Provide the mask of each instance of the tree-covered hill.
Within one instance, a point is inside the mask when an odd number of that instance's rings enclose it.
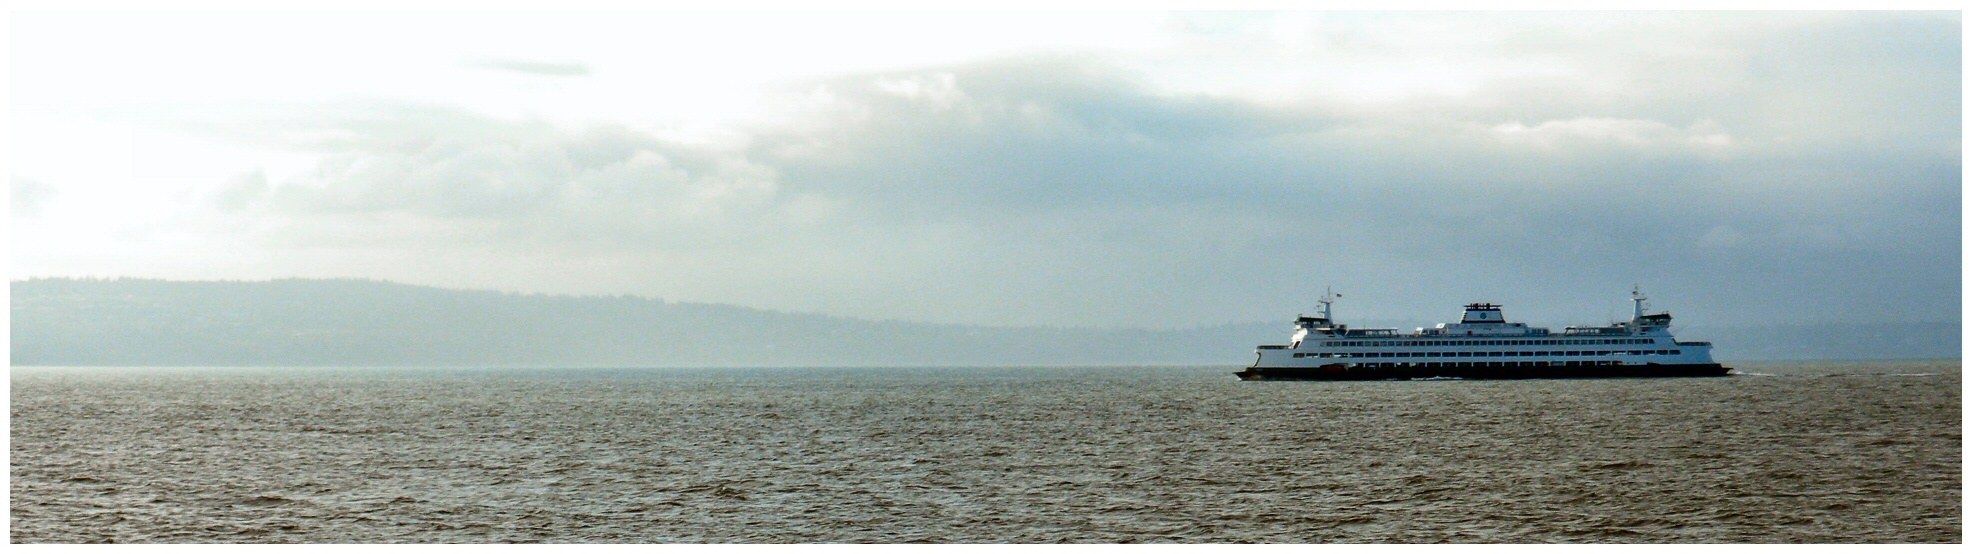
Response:
[[[1282,325],[1233,325],[1185,331],[1157,331],[987,327],[862,320],[630,297],[531,295],[442,289],[363,280],[302,280],[194,282],[139,279],[38,279],[12,282],[12,363],[19,365],[215,365],[337,365],[640,366],[1091,365],[1167,363],[1247,363],[1252,344],[1278,339]]]

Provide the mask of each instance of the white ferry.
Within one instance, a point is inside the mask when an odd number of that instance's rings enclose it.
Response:
[[[1491,379],[1725,376],[1730,369],[1712,361],[1710,342],[1679,342],[1670,333],[1671,316],[1667,313],[1645,314],[1645,295],[1633,289],[1634,317],[1607,326],[1567,327],[1560,332],[1505,320],[1499,304],[1483,303],[1466,304],[1461,320],[1403,334],[1396,329],[1354,328],[1332,321],[1331,311],[1336,295],[1326,293],[1320,300],[1320,315],[1299,317],[1290,344],[1258,346],[1256,363],[1235,375],[1244,380],[1389,380],[1454,378]]]

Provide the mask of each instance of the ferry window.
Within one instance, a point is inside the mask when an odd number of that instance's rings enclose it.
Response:
[[[1669,352],[1673,355],[1679,355],[1681,354],[1681,350],[1672,350]]]

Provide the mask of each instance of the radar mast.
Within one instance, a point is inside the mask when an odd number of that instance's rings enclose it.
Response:
[[[1634,302],[1634,310],[1633,321],[1640,321],[1644,315],[1645,311],[1645,302],[1647,298],[1640,290],[1640,285],[1634,283],[1631,300]]]
[[[1332,305],[1335,299],[1340,298],[1341,295],[1333,293],[1332,287],[1327,287],[1323,296],[1317,301],[1321,306],[1321,319],[1332,322]]]

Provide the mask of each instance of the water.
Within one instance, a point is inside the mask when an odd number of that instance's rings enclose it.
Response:
[[[1961,542],[1961,370],[1950,361],[1822,364],[1734,364],[1749,375],[1706,379],[1308,383],[1235,381],[1230,368],[689,370],[15,369],[11,372],[11,541],[20,542]]]

